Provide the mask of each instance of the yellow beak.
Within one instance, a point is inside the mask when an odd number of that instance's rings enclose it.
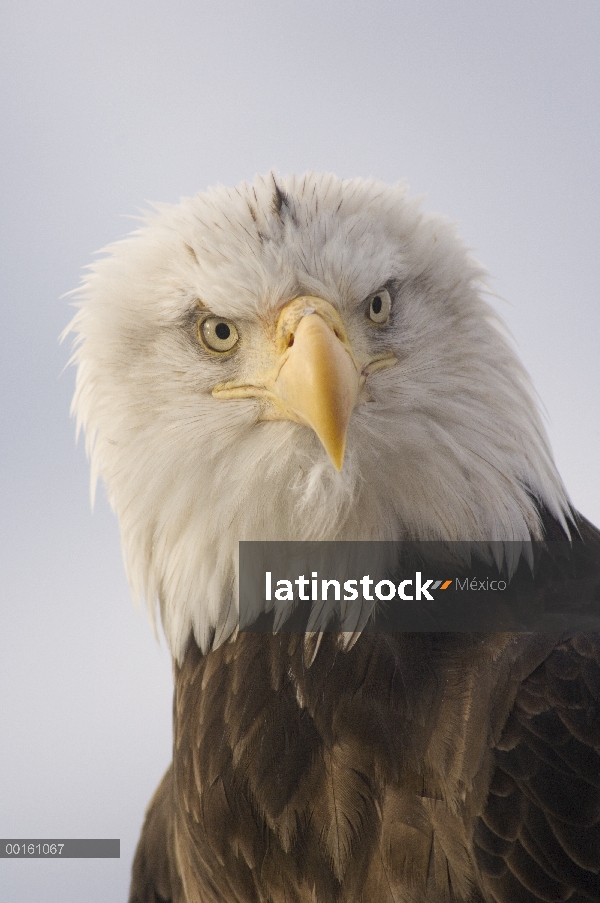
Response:
[[[267,401],[260,420],[286,419],[296,421],[312,428],[320,440],[336,469],[340,471],[343,465],[348,425],[358,394],[361,375],[352,355],[352,351],[339,313],[329,302],[317,297],[303,296],[288,302],[281,311],[276,327],[273,353],[275,365],[249,381],[221,383],[213,388],[213,397],[222,399],[257,397]]]
[[[331,325],[317,312],[307,312],[299,321],[293,333],[293,342],[272,387],[272,399],[281,413],[312,428],[320,440],[336,469],[340,471],[343,465],[348,425],[357,398],[359,385],[359,374],[346,344],[338,336]]]

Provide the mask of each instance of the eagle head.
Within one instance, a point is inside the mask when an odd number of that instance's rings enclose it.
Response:
[[[92,461],[92,490],[100,476],[119,519],[128,574],[134,595],[145,598],[152,612],[158,601],[165,633],[175,658],[180,660],[191,631],[202,650],[234,631],[238,540],[378,540],[417,539],[523,541],[540,536],[539,510],[544,507],[564,525],[569,503],[555,467],[530,382],[486,297],[486,275],[444,218],[424,212],[403,186],[315,173],[284,178],[271,173],[231,189],[220,187],[148,213],[138,231],[109,247],[88,272],[79,292],[80,307],[69,328],[76,334],[77,385],[73,406]]]

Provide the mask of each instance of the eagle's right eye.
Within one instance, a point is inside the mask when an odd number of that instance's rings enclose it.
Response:
[[[239,341],[239,336],[237,328],[233,322],[224,318],[213,316],[209,316],[199,322],[198,327],[198,336],[201,342],[207,350],[213,353],[221,354],[233,351]]]
[[[369,296],[367,300],[367,316],[370,321],[380,326],[387,325],[390,316],[391,306],[391,300],[389,292],[385,289],[382,289]]]

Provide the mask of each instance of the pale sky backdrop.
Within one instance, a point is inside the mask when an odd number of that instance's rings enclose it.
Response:
[[[74,287],[96,250],[135,227],[128,218],[150,201],[173,201],[219,182],[229,185],[274,167],[281,171],[330,170],[341,176],[376,176],[391,183],[405,177],[427,207],[457,220],[467,244],[489,269],[506,319],[541,397],[558,465],[576,507],[600,524],[600,242],[600,3],[596,0],[462,0],[360,0],[279,0],[144,0],[4,0],[0,14],[1,176],[1,406],[0,837],[120,837],[121,860],[0,861],[0,899],[9,903],[99,903],[126,900],[130,863],[146,805],[170,758],[171,676],[165,647],[156,644],[145,617],[133,609],[123,573],[117,524],[101,492],[94,514],[90,513],[87,463],[68,414],[75,373],[63,370],[70,351],[57,337],[72,315],[63,294]]]

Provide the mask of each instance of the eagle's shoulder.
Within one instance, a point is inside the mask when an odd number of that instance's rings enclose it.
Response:
[[[495,903],[531,903],[535,901],[600,900],[600,634],[596,632],[563,636],[543,661],[522,680],[504,729],[493,750],[493,769],[486,806],[475,824],[474,849],[485,893]],[[600,531],[580,514],[574,514],[575,529],[569,553],[565,554],[564,532],[547,516],[543,519],[549,552],[542,564],[541,582],[570,566],[590,579],[577,585],[574,602],[581,606],[600,601]]]
[[[547,658],[522,683],[506,726],[494,752],[495,766],[486,807],[475,827],[474,847],[484,886],[490,893],[490,899],[498,902],[600,899],[600,634],[579,634],[558,644]]]
[[[141,835],[134,858],[130,888],[129,903],[185,903],[184,891],[177,869],[175,855],[174,831],[173,769],[170,765],[147,808]]]

